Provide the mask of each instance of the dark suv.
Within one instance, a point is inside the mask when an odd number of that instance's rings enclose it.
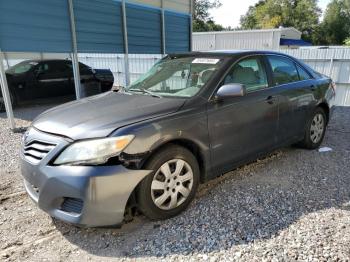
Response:
[[[23,102],[36,99],[66,96],[73,96],[75,92],[72,64],[71,60],[27,60],[19,63],[14,66],[9,68],[6,73],[12,105],[15,106]],[[87,96],[99,94],[99,93],[109,91],[113,85],[114,79],[112,72],[110,70],[100,69],[94,69],[82,63],[79,63],[83,96]],[[3,101],[1,91],[0,92],[0,111],[4,111],[5,107]]]
[[[194,197],[199,183],[211,179],[268,153],[277,148],[296,143],[308,149],[315,149],[321,144],[332,111],[335,94],[335,87],[330,78],[321,75],[303,63],[289,56],[274,52],[244,51],[228,52],[196,53],[169,55],[154,65],[150,71],[123,91],[111,92],[62,105],[48,111],[39,116],[24,135],[21,153],[22,172],[28,194],[41,208],[53,216],[71,223],[90,226],[114,225],[122,222],[126,211],[136,208],[151,219],[164,219],[177,215],[186,208]]]

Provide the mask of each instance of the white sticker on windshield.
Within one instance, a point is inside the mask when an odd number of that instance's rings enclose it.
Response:
[[[192,63],[195,64],[216,64],[221,60],[219,59],[203,58],[197,58],[193,60]]]

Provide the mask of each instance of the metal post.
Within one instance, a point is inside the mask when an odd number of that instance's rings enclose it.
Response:
[[[7,55],[6,53],[3,53],[5,61],[6,61],[7,68],[11,67],[10,66]]]
[[[81,84],[80,77],[79,64],[77,52],[77,40],[76,36],[75,23],[74,8],[72,0],[68,0],[69,12],[70,20],[71,32],[72,42],[73,52],[71,55],[72,64],[74,80],[76,94],[76,98],[79,99],[81,98]]]
[[[124,47],[124,53],[125,71],[125,86],[128,86],[130,83],[130,79],[129,62],[129,58],[128,39],[127,25],[126,12],[126,5],[125,0],[123,0],[122,3],[122,7],[123,25],[123,29]]]
[[[332,77],[333,69],[334,57],[333,55],[330,61],[329,75],[327,76]]]
[[[194,50],[193,49],[193,45],[192,47],[193,43],[193,11],[194,13],[193,6],[193,1],[195,0],[191,0],[190,3],[190,51]]]
[[[166,34],[165,29],[165,15],[164,4],[164,0],[162,0],[161,3],[161,15],[162,31],[162,51],[163,57],[166,53],[166,45],[165,32]]]
[[[14,118],[11,101],[10,95],[8,87],[8,84],[5,71],[4,68],[3,62],[4,56],[0,49],[0,82],[2,94],[4,102],[8,120],[10,125],[10,127],[13,131],[15,128],[15,123]]]

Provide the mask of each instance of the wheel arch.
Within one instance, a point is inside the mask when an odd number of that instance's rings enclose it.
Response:
[[[320,103],[316,106],[323,109],[326,115],[326,123],[328,124],[330,116],[330,109],[328,104],[324,101]]]
[[[183,138],[174,138],[176,139],[167,140],[153,148],[147,156],[143,160],[142,166],[144,166],[151,157],[158,152],[170,145],[177,145],[187,149],[188,150],[194,155],[197,160],[200,170],[200,182],[202,183],[206,181],[207,179],[208,166],[207,159],[205,155],[204,150],[195,142],[189,139]]]

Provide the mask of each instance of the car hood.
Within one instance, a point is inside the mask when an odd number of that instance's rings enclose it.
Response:
[[[164,115],[177,111],[184,103],[184,99],[157,98],[148,95],[130,94],[112,92],[108,92],[103,94],[64,104],[53,108],[43,113],[36,118],[33,123],[34,127],[42,131],[54,134],[65,136],[75,140],[82,139],[108,136],[112,132],[118,128],[137,122]]]

